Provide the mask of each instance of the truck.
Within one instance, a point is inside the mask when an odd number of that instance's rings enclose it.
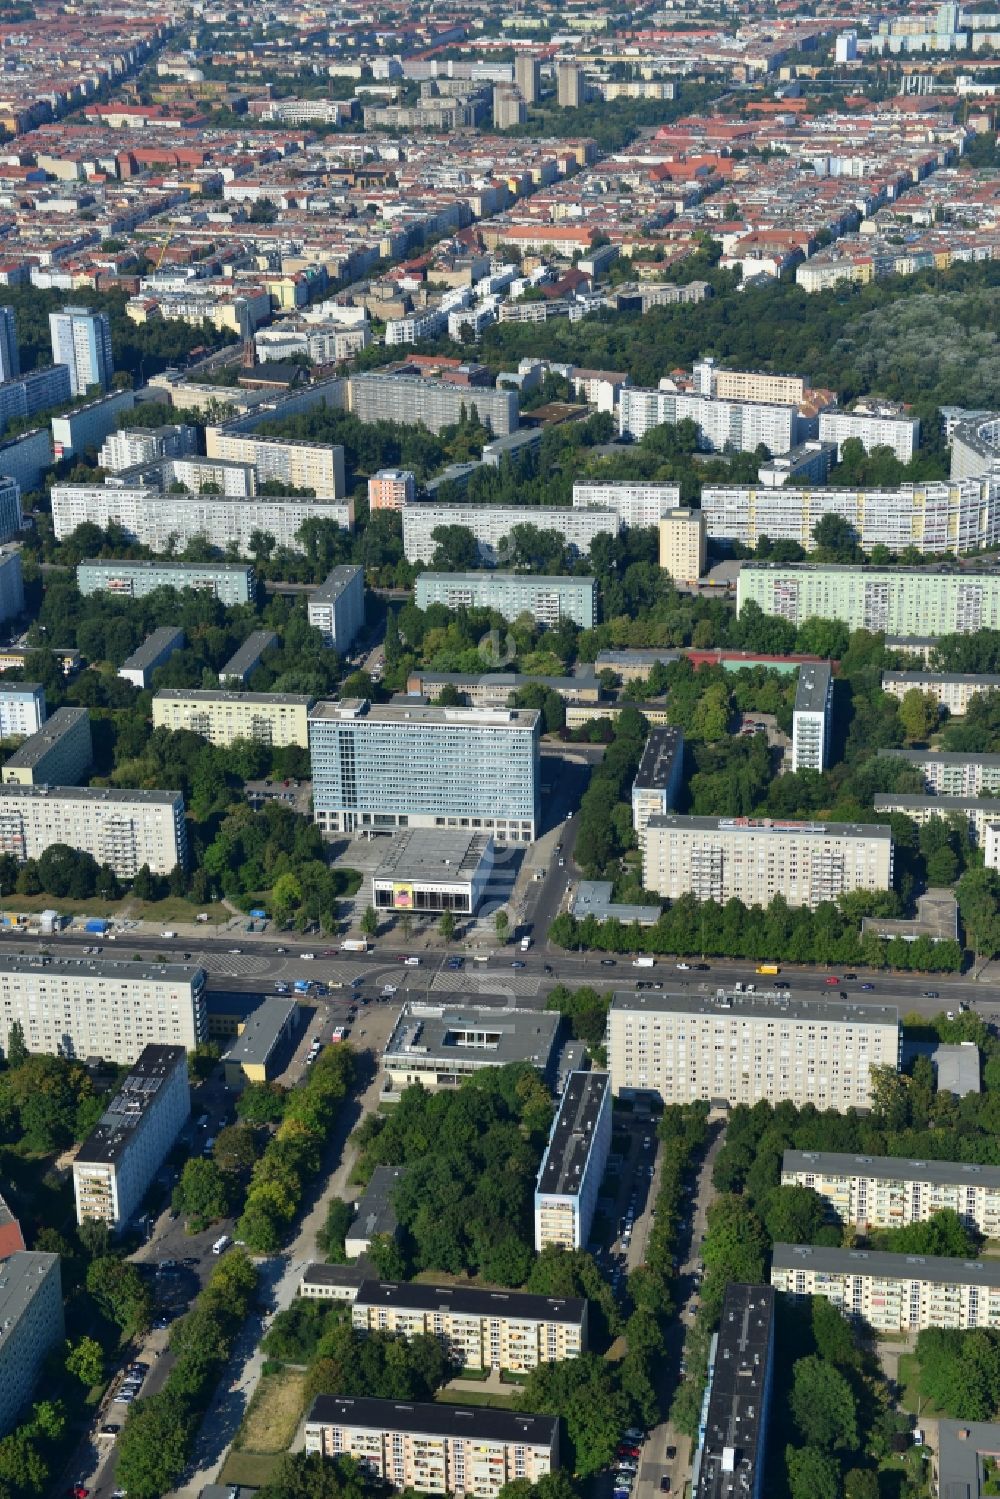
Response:
[[[354,952],[367,953],[369,950],[369,942],[365,939],[347,939],[341,943],[341,950],[345,952]]]
[[[523,952],[527,952],[530,948],[532,944],[532,939],[530,935],[525,935],[520,940],[520,950]]]
[[[169,940],[171,939],[175,939],[177,935],[176,931],[172,930],[163,930],[161,933],[161,938]]]
[[[647,956],[641,956],[633,959],[632,966],[636,968],[653,968],[655,965],[655,958]]]
[[[774,963],[762,963],[756,967],[756,973],[763,975],[776,975],[780,974],[781,970],[779,965]]]

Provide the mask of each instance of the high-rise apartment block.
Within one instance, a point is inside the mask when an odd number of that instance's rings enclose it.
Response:
[[[55,460],[54,445],[50,430],[42,426],[0,440],[0,496],[9,489],[10,482],[16,484],[20,494],[43,488],[44,476]],[[0,540],[13,540],[16,533],[12,528],[14,519],[9,499],[3,499],[4,512]],[[0,394],[4,387],[0,386]]]
[[[275,747],[308,746],[308,712],[313,700],[307,695],[243,692],[207,689],[160,689],[154,696],[152,704],[152,726],[173,731],[186,730],[201,735],[217,746],[226,746],[237,740],[247,740]]]
[[[632,789],[632,821],[640,849],[644,848],[646,828],[651,817],[664,816],[672,810],[683,781],[684,739],[682,730],[674,726],[664,725],[650,729]]]
[[[451,609],[489,609],[501,613],[505,619],[514,620],[522,613],[530,613],[541,624],[553,627],[565,618],[585,629],[591,629],[596,622],[597,584],[593,577],[551,576],[493,571],[465,573],[441,573],[424,571],[418,574],[415,587],[415,600],[417,608],[426,609],[431,603],[440,603]]]
[[[492,834],[499,843],[533,842],[539,824],[539,712],[525,709],[490,710],[378,704],[346,699],[316,704],[309,717],[309,740],[313,778],[314,819],[328,833],[413,827],[460,827]]]
[[[609,509],[569,508],[535,505],[507,506],[454,503],[418,503],[405,506],[402,513],[404,553],[408,561],[432,563],[437,547],[433,532],[443,526],[461,526],[471,531],[477,542],[481,562],[488,567],[504,561],[505,545],[514,527],[526,525],[557,533],[574,553],[586,556],[595,537],[603,534],[617,536],[622,528],[617,511]]]
[[[126,428],[110,433],[104,441],[99,454],[99,466],[107,472],[120,473],[131,468],[170,458],[178,458],[197,453],[198,439],[197,428],[182,424],[165,424],[155,428]]]
[[[24,593],[21,556],[18,547],[0,548],[0,622],[18,618],[24,613]]]
[[[17,339],[16,316],[13,308],[9,306],[0,306],[0,383],[18,379],[20,372],[19,354]]]
[[[628,1096],[656,1095],[666,1104],[683,1104],[699,1099],[726,1099],[729,1104],[792,1101],[798,1108],[808,1103],[840,1112],[872,1106],[871,1068],[899,1066],[899,1022],[895,1005],[791,998],[786,991],[748,995],[719,990],[716,996],[651,992],[615,994],[608,1015],[608,1056],[614,1094]]]
[[[973,1261],[921,1255],[774,1243],[772,1255],[771,1284],[777,1289],[797,1296],[823,1296],[849,1318],[881,1332],[901,1333],[929,1327],[964,1329],[977,1327],[1000,1328],[1000,1263],[994,1260]]]
[[[556,68],[557,90],[557,100],[559,107],[577,108],[585,101],[585,87],[583,71],[579,66],[571,62],[560,62]]]
[[[521,54],[515,57],[515,82],[526,104],[530,106],[538,102],[541,94],[541,63],[539,57],[528,54]]]
[[[411,471],[398,469],[380,469],[368,479],[368,499],[370,511],[385,510],[401,510],[405,504],[413,503],[416,496],[415,476]]]
[[[47,714],[45,690],[41,684],[24,682],[9,686],[0,686],[0,739],[34,735],[45,721]]]
[[[494,84],[492,104],[493,112],[493,123],[496,129],[505,130],[525,123],[527,119],[527,107],[519,91],[510,85]]]
[[[0,384],[0,431],[11,421],[21,421],[70,401],[72,397],[70,369],[65,365],[58,363],[29,372],[23,376]]]
[[[20,486],[13,477],[3,474],[0,477],[0,545],[12,541],[18,536],[22,525],[22,514],[20,502]]]
[[[182,1046],[150,1044],[144,1048],[95,1128],[78,1150],[72,1167],[78,1224],[93,1219],[116,1231],[128,1225],[191,1112],[186,1052]]]
[[[86,307],[68,306],[61,311],[49,314],[53,364],[66,366],[69,371],[72,397],[84,396],[91,387],[98,386],[102,392],[109,389],[114,371],[111,338],[110,319],[106,313],[92,311]]]
[[[343,565],[334,568],[321,585],[310,594],[307,606],[308,623],[321,631],[328,646],[342,654],[347,654],[364,623],[365,609],[364,569],[360,566]]]
[[[812,907],[852,890],[887,890],[892,884],[893,852],[890,827],[873,824],[812,823],[668,814],[648,820],[643,855],[643,887],[674,901],[686,893],[722,904],[735,897],[748,906],[766,906],[778,895],[790,905]]]
[[[254,568],[248,564],[169,562],[154,562],[146,560],[122,560],[88,559],[77,566],[77,587],[84,596],[100,592],[132,598],[142,598],[162,587],[171,587],[182,591],[190,589],[210,593],[226,606],[252,602],[256,589]]]
[[[852,439],[859,440],[867,453],[878,447],[888,447],[900,462],[907,463],[913,458],[920,441],[920,420],[907,417],[900,410],[861,406],[850,411],[832,409],[819,413],[819,441],[838,444],[838,460],[845,442]]]
[[[863,1232],[901,1227],[920,1222],[941,1211],[953,1211],[964,1223],[988,1239],[1000,1237],[1000,1168],[979,1163],[864,1156],[838,1152],[787,1150],[783,1154],[781,1184],[803,1186],[814,1190],[840,1222],[858,1226]]]
[[[829,761],[832,714],[833,681],[831,665],[827,662],[804,664],[800,667],[793,712],[792,772],[803,770],[825,771]]]
[[[55,1253],[22,1251],[8,1255],[0,1264],[0,1435],[9,1434],[35,1389],[49,1354],[62,1348],[65,1332],[59,1256]]]
[[[309,441],[260,436],[213,426],[206,428],[206,457],[254,466],[259,482],[278,481],[295,489],[310,489],[321,498],[342,498],[345,494],[344,450],[342,446]]]
[[[586,1249],[611,1143],[612,1121],[612,1100],[609,1073],[574,1071],[567,1078],[537,1178],[534,1201],[535,1247],[539,1252],[551,1244],[569,1250]]]
[[[846,565],[742,563],[737,586],[737,613],[752,599],[766,614],[782,617],[796,625],[811,617],[840,620],[851,630],[864,629],[897,637],[936,637],[952,633],[975,633],[983,629],[1000,629],[1000,573],[966,568],[959,572],[936,572],[928,569],[880,568]]]
[[[106,787],[85,788],[45,784],[9,784],[0,786],[0,850],[13,856],[20,862],[39,858],[51,844],[65,844],[90,854],[100,864],[107,864],[119,878],[131,880],[145,864],[153,874],[166,875],[187,864],[187,844],[183,797],[179,791],[129,790]]]
[[[577,481],[573,487],[573,505],[577,508],[613,509],[618,512],[623,525],[633,527],[656,527],[663,517],[673,512],[680,502],[680,487],[675,484],[633,481]]]
[[[755,451],[762,443],[773,453],[786,453],[807,433],[795,405],[721,399],[691,391],[626,388],[619,393],[619,432],[638,440],[648,431],[660,425],[675,425],[685,420],[693,420],[698,425],[700,446],[706,451]]]
[[[209,1037],[205,1005],[206,973],[196,966],[177,964],[12,955],[0,957],[0,1044],[6,1053],[11,1026],[19,1022],[28,1050],[78,1058],[97,1057],[119,1064],[133,1064],[147,1044],[176,1045],[190,1051]]]
[[[674,583],[694,583],[705,573],[707,559],[706,525],[703,511],[679,507],[666,513],[659,521],[659,564]]]
[[[471,387],[452,384],[419,376],[370,372],[349,377],[349,410],[363,422],[391,421],[407,425],[421,423],[434,433],[459,422],[463,413],[471,420],[474,414],[498,436],[507,435],[518,428],[518,398],[516,392],[479,386]]]
[[[756,1284],[729,1283],[725,1290],[718,1332],[710,1351],[707,1407],[692,1470],[692,1499],[763,1499],[767,1431],[774,1372],[774,1289]]]
[[[24,786],[74,786],[82,780],[91,766],[93,754],[89,714],[85,708],[62,707],[46,720],[40,729],[23,743],[4,764],[2,778],[5,784],[15,783]]]

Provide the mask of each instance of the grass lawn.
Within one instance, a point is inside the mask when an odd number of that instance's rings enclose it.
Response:
[[[270,1481],[279,1460],[279,1454],[266,1455],[241,1451],[230,1451],[218,1480],[220,1484],[231,1486],[241,1485],[251,1488],[262,1487]]]
[[[901,1391],[900,1404],[907,1413],[916,1414],[919,1406],[921,1418],[933,1419],[945,1415],[936,1406],[920,1394],[919,1383],[920,1369],[916,1354],[905,1354],[900,1356],[898,1366],[898,1378]]]
[[[294,1438],[305,1403],[305,1371],[286,1368],[279,1373],[269,1374],[262,1377],[234,1442],[234,1448],[250,1454],[276,1455],[286,1451]]]
[[[477,1406],[504,1409],[512,1409],[514,1403],[512,1397],[446,1388],[437,1392],[435,1399],[442,1403],[452,1403],[465,1406]]]
[[[232,915],[222,903],[209,903],[200,907],[181,897],[168,897],[160,901],[146,902],[129,898],[113,901],[98,897],[81,900],[54,897],[44,893],[36,896],[12,895],[3,903],[6,911],[35,914],[52,908],[63,915],[125,918],[155,922],[194,922],[199,913],[207,911],[210,921],[206,925],[228,921]]]

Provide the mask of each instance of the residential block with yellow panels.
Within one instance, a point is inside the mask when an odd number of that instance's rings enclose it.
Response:
[[[1000,1328],[1000,1261],[965,1261],[950,1258],[776,1243],[773,1247],[771,1285],[794,1295],[822,1295],[847,1316],[883,1332],[900,1332],[931,1327],[963,1330],[978,1327]]]
[[[350,1455],[364,1474],[376,1476],[395,1489],[411,1488],[430,1494],[474,1495],[479,1499],[494,1499],[506,1484],[522,1478],[533,1484],[559,1467],[558,1418],[495,1409],[421,1403],[401,1403],[364,1397],[351,1398],[317,1395],[305,1420],[305,1452],[331,1458]]]
[[[787,1150],[783,1156],[781,1184],[804,1186],[814,1189],[840,1221],[874,1229],[899,1227],[923,1221],[941,1210],[951,1209],[968,1225],[989,1238],[1000,1237],[1000,1168],[973,1163],[858,1156],[847,1153]]]
[[[154,727],[190,731],[201,735],[217,746],[226,746],[238,739],[249,740],[278,747],[293,745],[308,747],[308,715],[313,699],[305,695],[266,693],[243,693],[206,689],[162,689],[155,694],[152,705]]]
[[[410,1338],[423,1333],[437,1337],[452,1360],[467,1369],[531,1370],[541,1363],[576,1357],[587,1348],[587,1301],[579,1298],[554,1298],[517,1292],[448,1285],[442,1286],[367,1280],[362,1283],[352,1307],[352,1325],[361,1332],[384,1331]]]

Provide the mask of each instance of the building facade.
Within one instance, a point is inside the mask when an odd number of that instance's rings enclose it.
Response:
[[[416,1082],[429,1091],[456,1087],[482,1070],[517,1062],[528,1062],[544,1075],[551,1073],[559,1028],[559,1016],[550,1012],[434,1004],[414,1001],[405,1004],[382,1055],[387,1092],[399,1093]]]
[[[899,462],[908,463],[913,458],[920,441],[920,421],[895,412],[861,409],[853,411],[842,411],[834,409],[819,413],[819,441],[837,444],[839,460],[845,441],[857,439],[868,453],[879,447],[889,447]]]
[[[154,631],[143,642],[125,661],[116,674],[142,691],[150,685],[154,671],[165,664],[175,652],[185,647],[185,632],[178,627],[164,626]]]
[[[431,603],[440,603],[451,609],[493,609],[512,621],[525,612],[532,614],[539,623],[553,627],[566,618],[584,629],[591,629],[596,622],[597,583],[594,578],[559,577],[500,572],[451,573],[422,572],[416,577],[415,600],[417,608],[426,609]]]
[[[155,875],[168,875],[177,867],[187,867],[187,843],[183,796],[178,791],[128,790],[107,787],[79,788],[74,786],[9,784],[0,786],[0,850],[14,856],[20,863],[40,857],[51,844],[64,844],[92,855],[98,864],[107,864],[120,879],[131,880],[145,864]]]
[[[198,452],[198,428],[182,424],[165,424],[154,428],[126,428],[110,433],[103,443],[99,455],[99,466],[107,472],[119,473],[131,468],[168,458],[181,457]]]
[[[260,667],[266,652],[279,645],[279,637],[274,631],[266,629],[251,632],[230,658],[219,670],[218,677],[220,685],[236,690],[243,686]]]
[[[813,770],[821,772],[827,768],[829,761],[832,719],[833,678],[830,663],[805,664],[800,666],[793,712],[792,771]]]
[[[308,622],[323,633],[326,644],[341,654],[347,654],[364,623],[365,603],[364,570],[359,566],[338,566],[333,569],[324,581],[309,597],[307,607]]]
[[[53,364],[66,366],[69,370],[71,393],[74,398],[85,395],[91,387],[98,386],[102,392],[108,390],[114,370],[109,315],[79,306],[68,306],[57,312],[50,313],[49,318]]]
[[[62,707],[46,720],[40,729],[20,746],[3,765],[3,783],[30,786],[74,786],[86,775],[92,763],[93,756],[89,714],[85,708]]]
[[[182,591],[190,589],[210,593],[227,607],[251,602],[257,593],[253,566],[242,564],[166,562],[91,559],[77,565],[77,587],[85,597],[100,592],[132,598],[142,598],[162,587],[170,587]]]
[[[968,754],[914,750],[893,750],[879,750],[880,756],[900,760],[922,773],[926,792],[942,797],[973,798],[1000,796],[1000,754],[990,754],[983,752]]]
[[[20,493],[42,488],[44,475],[54,460],[53,445],[50,433],[46,428],[38,428],[0,441],[0,474],[16,483]],[[9,499],[4,498],[6,486],[0,480],[0,504],[2,508],[3,540],[13,540],[17,531],[8,531],[13,518]]]
[[[664,515],[659,521],[659,565],[669,576],[674,583],[694,583],[704,574],[707,562],[707,531],[703,511],[679,507]]]
[[[15,310],[9,306],[0,306],[0,384],[18,378],[20,370]]]
[[[277,747],[293,745],[308,747],[308,717],[312,699],[305,695],[241,692],[205,689],[160,689],[151,701],[153,726],[174,731],[185,730],[201,735],[217,746],[226,746],[237,740],[248,740]]]
[[[190,1094],[186,1054],[182,1046],[154,1045],[145,1046],[102,1118],[79,1149],[72,1165],[78,1225],[88,1220],[104,1221],[113,1232],[129,1224],[190,1114]]]
[[[1000,799],[992,797],[942,796],[896,793],[875,794],[873,801],[875,814],[883,815],[893,812],[900,812],[912,819],[920,827],[935,817],[946,818],[953,815],[965,819],[971,840],[976,846],[985,847],[988,825],[1000,820]]]
[[[494,566],[504,558],[504,544],[515,527],[526,525],[557,533],[571,550],[580,555],[587,555],[594,537],[604,534],[617,536],[622,528],[618,512],[608,509],[565,509],[547,505],[505,506],[428,502],[405,506],[402,512],[404,553],[408,561],[432,563],[437,547],[433,532],[442,526],[461,526],[471,531],[478,544],[480,561],[486,566]]]
[[[466,828],[487,833],[502,843],[532,843],[537,833],[539,814],[539,754],[540,714],[534,709],[485,710],[368,703],[360,699],[317,703],[309,715],[309,744],[312,763],[314,818],[324,832],[386,831],[406,827]]]
[[[343,446],[273,437],[265,437],[211,426],[206,429],[206,457],[253,466],[260,482],[276,480],[296,489],[305,488],[324,498],[342,498],[345,492],[344,450]]]
[[[881,683],[883,691],[901,700],[911,690],[933,696],[941,707],[954,717],[965,715],[973,696],[1000,691],[1000,676],[995,675],[963,673],[902,672],[883,672]]]
[[[798,1108],[807,1103],[840,1112],[872,1105],[870,1069],[875,1065],[899,1069],[899,1026],[896,1006],[793,998],[783,991],[768,995],[731,994],[721,989],[718,997],[657,993],[616,993],[608,1014],[608,1052],[613,1091],[617,1095],[657,1094],[666,1105],[705,1099],[752,1104],[763,1098],[774,1104],[789,1098]]]
[[[949,1258],[775,1243],[772,1254],[771,1286],[795,1296],[823,1296],[848,1317],[882,1332],[904,1332],[930,1327],[965,1329],[977,1327],[1000,1328],[1000,1264],[995,1261],[966,1261]]]
[[[779,616],[796,625],[811,617],[839,620],[851,630],[863,629],[897,637],[936,637],[953,633],[975,633],[983,629],[1000,629],[1000,573],[964,569],[960,572],[937,572],[927,569],[857,567],[844,565],[742,563],[737,584],[737,613],[751,600],[766,614]]]
[[[487,889],[494,865],[494,842],[488,835],[448,829],[409,829],[395,834],[386,857],[372,874],[372,899],[376,910],[405,911],[439,914],[446,910],[467,915],[475,915]]]
[[[892,1157],[869,1157],[836,1152],[785,1150],[782,1163],[781,1184],[809,1187],[821,1197],[826,1207],[840,1222],[859,1226],[863,1231],[901,1227],[923,1221],[942,1210],[953,1210],[965,1224],[989,1239],[1000,1237],[1000,1168],[976,1163],[910,1160]]]
[[[408,470],[390,469],[380,469],[368,479],[368,498],[370,511],[384,510],[401,510],[404,505],[413,503],[416,497],[415,475]]]
[[[659,425],[676,425],[685,420],[694,420],[699,430],[699,447],[710,452],[733,450],[752,452],[763,443],[772,453],[786,453],[808,434],[795,405],[721,399],[691,391],[670,391],[657,389],[627,388],[619,392],[619,433],[637,440]]]
[[[628,481],[577,481],[573,487],[573,507],[609,509],[617,511],[623,525],[633,527],[656,527],[663,517],[680,505],[680,487],[674,484]]]
[[[30,372],[23,377],[0,384],[0,431],[10,422],[25,420],[40,412],[47,411],[71,399],[70,369],[59,363]]]
[[[551,1244],[567,1250],[585,1249],[588,1242],[611,1143],[612,1121],[612,1099],[609,1073],[576,1071],[569,1074],[539,1170],[534,1197],[535,1249],[540,1252]]]
[[[506,435],[518,429],[518,400],[516,392],[450,384],[413,375],[398,375],[371,372],[352,376],[348,382],[348,409],[363,422],[391,421],[405,425],[421,423],[434,433],[459,422],[464,411],[469,420],[475,415],[497,436]]]
[[[58,1254],[36,1251],[20,1251],[7,1256],[0,1265],[0,1436],[10,1433],[35,1390],[49,1354],[62,1347],[65,1335],[60,1260]]]
[[[0,686],[0,738],[27,737],[35,734],[46,720],[47,710],[44,686],[37,683],[20,683],[12,686]]]
[[[20,551],[16,546],[0,550],[0,622],[19,618],[24,612],[24,592]]]

